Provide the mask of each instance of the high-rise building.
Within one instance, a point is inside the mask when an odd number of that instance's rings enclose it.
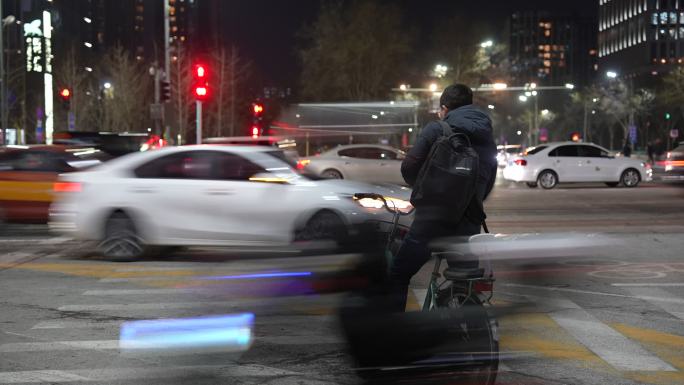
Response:
[[[667,71],[674,65],[683,63],[684,57],[684,0],[599,0],[599,64],[602,71],[613,71],[625,76],[654,75]]]
[[[130,53],[136,60],[147,63],[163,59],[163,26],[164,18],[162,1],[154,0],[119,0],[115,1],[99,0],[62,0],[55,3],[56,12],[59,22],[56,34],[60,50],[73,46],[78,51],[77,56],[84,66],[91,68],[90,59],[103,53],[116,46],[120,46]],[[174,44],[186,44],[192,33],[195,0],[169,0],[170,41]]]
[[[525,11],[515,13],[511,16],[509,32],[509,48],[513,80],[515,84],[534,83],[546,85],[561,85],[568,83],[583,85],[590,83],[596,71],[597,48],[596,35],[596,20],[572,15],[557,14],[541,11]]]

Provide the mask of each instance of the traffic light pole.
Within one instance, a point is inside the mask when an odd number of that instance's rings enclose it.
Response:
[[[202,141],[202,101],[198,100],[196,102],[196,143],[201,145]]]

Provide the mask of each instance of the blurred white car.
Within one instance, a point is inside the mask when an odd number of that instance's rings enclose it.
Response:
[[[346,179],[379,183],[387,183],[405,185],[401,172],[401,163],[405,156],[404,152],[392,147],[380,145],[360,145],[347,145],[339,146],[318,156],[300,160],[300,164],[314,174],[331,179]]]
[[[260,146],[235,146],[202,145],[194,146],[170,147],[155,151],[128,155],[85,172],[61,175],[59,194],[50,211],[50,225],[53,230],[68,232],[77,239],[99,241],[101,250],[107,257],[124,260],[135,259],[151,246],[275,246],[319,240],[351,240],[366,236],[391,222],[392,215],[374,201],[353,198],[354,193],[378,193],[392,200],[401,208],[410,208],[408,189],[399,187],[393,189],[356,182],[337,180],[317,180],[298,173],[295,165],[280,151]],[[411,220],[410,216],[402,218],[402,225],[407,227]]]
[[[635,187],[642,181],[650,181],[652,177],[652,170],[646,163],[638,159],[612,156],[609,151],[597,145],[589,143],[561,142],[540,145],[526,150],[522,155],[511,159],[503,171],[503,175],[506,180],[517,182],[526,182],[529,187],[535,187],[539,184],[542,188],[549,189],[554,188],[558,183],[573,182],[602,182],[609,186],[614,187],[621,183],[627,187]]]

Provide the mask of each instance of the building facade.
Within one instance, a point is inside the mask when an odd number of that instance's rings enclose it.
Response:
[[[599,0],[599,62],[601,71],[613,71],[625,76],[657,75],[668,71],[674,66],[683,62],[684,58],[684,0]]]
[[[591,82],[597,69],[596,21],[591,18],[586,18],[574,15],[564,15],[541,11],[515,12],[511,17],[509,24],[509,45],[512,77],[515,84],[535,83],[545,85],[561,85],[568,83],[579,85],[585,85]]]

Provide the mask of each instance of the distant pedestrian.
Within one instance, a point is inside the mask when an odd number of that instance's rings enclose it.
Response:
[[[649,164],[653,165],[655,162],[655,157],[654,159],[655,151],[654,146],[652,142],[650,140],[647,144],[647,152]]]
[[[632,152],[632,149],[628,139],[625,142],[623,149],[623,156],[626,157],[630,157]]]

